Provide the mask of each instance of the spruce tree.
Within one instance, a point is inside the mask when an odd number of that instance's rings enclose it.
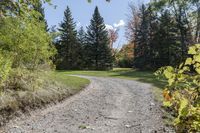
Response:
[[[175,66],[180,63],[182,54],[181,48],[181,44],[180,42],[178,37],[180,33],[176,25],[175,18],[174,19],[168,10],[164,10],[166,11],[162,12],[159,21],[160,19],[159,29],[156,36],[157,40],[157,43],[160,45],[156,47],[156,48],[158,52],[157,66],[159,67],[164,66]]]
[[[87,41],[86,43],[87,39],[86,41],[86,33],[83,27],[81,27],[78,32],[77,38],[79,46],[80,46],[79,52],[80,54],[80,68],[83,69],[87,68],[88,66],[87,65],[89,61],[89,59],[88,61],[86,54],[87,56],[87,52],[88,50],[86,48]]]
[[[134,44],[135,42],[134,57],[135,55],[134,62],[134,66],[138,68],[146,68],[149,63],[148,59],[149,59],[150,46],[149,39],[149,34],[150,24],[148,8],[143,4],[140,9],[139,18],[140,18],[140,22],[139,27],[135,33],[135,37]]]
[[[92,18],[90,22],[90,24],[87,28],[87,50],[88,48],[87,55],[89,61],[90,59],[90,63],[87,65],[89,66],[93,69],[101,70],[105,69],[109,69],[112,68],[112,57],[111,50],[109,47],[109,42],[108,33],[105,26],[104,21],[99,12],[98,7],[96,7]]]
[[[83,27],[81,27],[78,32],[77,38],[79,43],[83,45],[83,47],[86,43],[86,33]]]
[[[78,63],[80,58],[79,49],[80,47],[77,41],[77,33],[76,28],[75,30],[76,25],[72,17],[72,15],[69,7],[68,6],[64,13],[64,18],[63,22],[61,22],[59,30],[61,34],[60,36],[59,45],[60,46],[56,46],[58,51],[57,62],[57,68],[60,69],[78,69],[79,67],[79,63]]]

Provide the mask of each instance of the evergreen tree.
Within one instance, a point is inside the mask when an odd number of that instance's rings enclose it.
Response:
[[[170,65],[175,66],[181,61],[182,52],[181,49],[181,44],[178,37],[180,33],[178,29],[177,28],[175,20],[172,16],[168,10],[164,10],[166,11],[162,12],[159,20],[160,20],[159,28],[157,32],[156,36],[158,44],[156,48],[158,52],[156,60],[157,67],[168,66]]]
[[[149,27],[150,29],[149,13],[147,7],[143,4],[140,9],[139,18],[140,18],[140,22],[139,27],[135,33],[135,37],[134,44],[135,42],[134,59],[134,66],[139,68],[143,68],[147,66],[149,63],[148,59],[150,58],[149,54],[150,50],[149,39]]]
[[[88,51],[86,47],[87,42],[86,37],[86,32],[85,32],[83,27],[81,27],[78,32],[77,39],[78,39],[78,43],[80,46],[79,52],[80,54],[80,63],[81,69],[89,67],[86,65],[89,64],[89,59],[88,61],[86,54],[87,56],[87,51]]]
[[[79,28],[77,39],[78,37],[78,42],[84,45],[85,43],[86,45],[86,32],[85,32],[83,27],[81,26],[80,30]]]
[[[58,51],[57,60],[57,68],[60,69],[78,69],[79,67],[79,63],[80,57],[79,50],[80,46],[77,41],[77,32],[75,29],[76,25],[72,17],[71,12],[69,7],[68,6],[64,13],[64,18],[63,22],[61,22],[59,30],[61,34],[58,46],[56,46]]]
[[[91,18],[90,26],[87,27],[87,50],[88,48],[87,55],[89,61],[90,59],[90,63],[88,65],[94,69],[102,70],[104,69],[108,69],[112,68],[112,55],[111,50],[109,47],[109,42],[108,33],[105,26],[104,21],[99,12],[98,7],[96,7],[93,16],[92,20]]]

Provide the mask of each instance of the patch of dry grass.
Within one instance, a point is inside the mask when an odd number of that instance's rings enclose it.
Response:
[[[60,72],[45,72],[39,71],[32,73],[34,72],[24,71],[20,70],[20,72],[15,71],[4,85],[1,90],[0,99],[0,125],[2,125],[13,117],[25,112],[29,112],[29,111],[34,109],[43,107],[48,104],[51,103],[56,103],[64,99],[69,96],[74,94],[78,92],[87,85],[89,84],[89,80],[76,77],[68,76]]]

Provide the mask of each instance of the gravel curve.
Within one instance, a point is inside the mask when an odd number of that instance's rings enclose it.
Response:
[[[90,80],[91,84],[81,92],[75,95],[56,105],[46,108],[46,109],[34,111],[31,115],[13,120],[0,130],[0,132],[5,133],[166,133],[164,132],[171,133],[164,125],[162,121],[162,112],[158,104],[154,100],[151,89],[154,88],[149,84],[143,83],[135,81],[122,79],[112,78],[99,77],[81,76]]]

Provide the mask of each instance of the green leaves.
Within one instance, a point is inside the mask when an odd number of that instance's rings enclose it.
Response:
[[[8,77],[11,69],[12,64],[12,60],[10,55],[9,54],[4,52],[1,50],[0,51],[0,85],[2,85],[2,83],[6,80],[7,80]]]
[[[168,84],[163,92],[164,100],[163,105],[166,107],[170,108],[175,116],[174,123],[177,132],[196,132],[200,131],[200,99],[199,91],[200,83],[200,44],[197,44],[190,47],[188,53],[188,54],[192,55],[184,61],[186,62],[180,64],[179,68],[167,67],[162,68],[157,72],[155,73],[159,74],[160,73],[164,75],[168,80]],[[195,68],[193,69],[190,68]]]
[[[200,54],[196,54],[198,55],[194,55],[193,58],[195,62],[199,62],[200,64]]]
[[[50,44],[51,40],[50,36],[45,30],[45,24],[40,22],[36,19],[32,19],[31,22],[29,18],[17,18],[7,17],[0,23],[4,26],[0,26],[0,38],[1,42],[0,49],[2,49],[7,53],[13,56],[13,61],[12,66],[15,67],[24,67],[30,69],[35,69],[40,65],[44,63],[50,62],[49,58],[54,55],[54,49]]]

